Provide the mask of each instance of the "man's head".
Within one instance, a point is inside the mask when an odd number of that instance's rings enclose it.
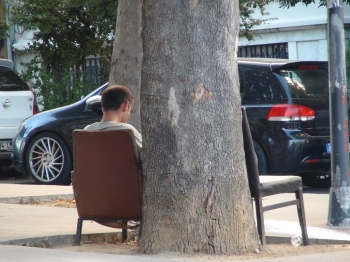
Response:
[[[132,105],[133,105],[134,101],[133,97],[129,89],[123,86],[119,85],[113,85],[105,89],[102,93],[101,99],[102,109],[104,113],[104,114],[109,111],[113,111],[117,112],[117,111],[122,114],[122,117],[120,122],[126,122],[128,119],[130,115]]]

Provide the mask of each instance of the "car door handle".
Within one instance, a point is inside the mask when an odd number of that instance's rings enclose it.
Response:
[[[8,99],[4,99],[3,102],[3,107],[9,107],[11,105],[11,101]]]

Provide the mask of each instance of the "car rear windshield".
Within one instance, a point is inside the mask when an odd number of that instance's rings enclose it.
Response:
[[[0,91],[26,91],[30,90],[27,84],[13,71],[5,67],[1,66],[0,67]]]
[[[288,69],[286,68],[274,71],[284,86],[288,88],[292,98],[306,98],[325,96],[329,96],[328,81],[328,71],[324,68],[302,66],[299,68]]]

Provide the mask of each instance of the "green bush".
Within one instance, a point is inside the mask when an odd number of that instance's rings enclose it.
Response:
[[[90,77],[84,72],[77,73],[75,70],[70,67],[59,67],[56,69],[49,69],[45,62],[37,55],[30,63],[26,64],[26,70],[22,75],[22,77],[25,81],[30,82],[33,87],[37,90],[38,104],[41,105],[44,110],[55,108],[73,103],[79,100],[102,84],[108,81],[109,71],[108,65],[101,66],[102,69],[98,75]],[[77,74],[79,77],[77,80]]]

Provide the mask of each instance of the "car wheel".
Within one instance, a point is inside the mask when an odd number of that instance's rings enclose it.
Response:
[[[329,188],[331,185],[331,177],[330,172],[325,172],[327,173],[319,174],[306,174],[302,175],[302,180],[305,185],[310,187],[317,188]]]
[[[43,184],[50,184],[61,185],[70,184],[71,179],[70,177],[70,173],[72,169],[72,161],[70,152],[65,142],[57,134],[45,132],[38,135],[33,139],[29,145],[26,156],[26,164],[28,172],[33,177],[36,182]]]
[[[258,163],[258,170],[260,175],[262,175],[269,174],[269,170],[268,159],[264,150],[259,143],[254,140],[253,139],[253,144],[255,152],[256,152]]]

